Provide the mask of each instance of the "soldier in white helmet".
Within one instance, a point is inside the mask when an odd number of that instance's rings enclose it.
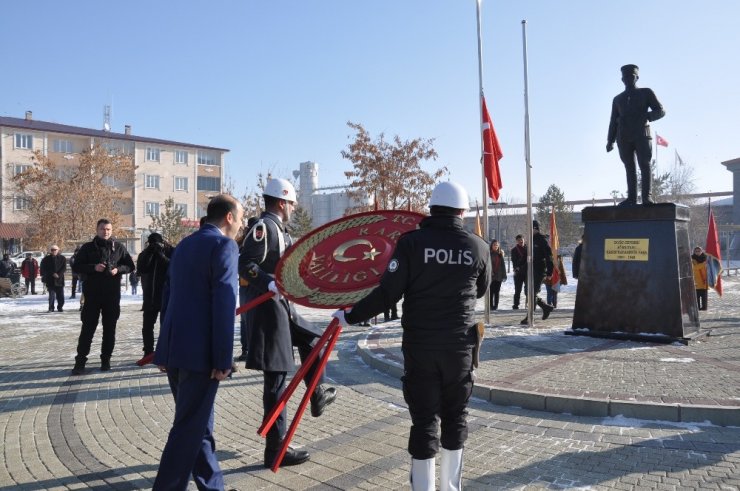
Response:
[[[272,179],[267,182],[263,195],[265,210],[247,233],[242,244],[239,262],[239,274],[249,281],[250,296],[253,298],[271,290],[276,296],[255,308],[252,327],[249,336],[246,367],[263,371],[264,388],[263,395],[263,407],[265,415],[274,407],[285,388],[287,373],[294,369],[293,346],[297,347],[302,361],[310,354],[312,345],[322,333],[299,315],[288,301],[280,296],[274,281],[274,275],[279,259],[293,242],[286,229],[296,202],[296,193],[292,184],[284,179]],[[264,454],[264,467],[271,467],[279,451],[286,433],[287,411],[284,409],[266,436],[266,448]],[[336,389],[323,384],[323,374],[311,398],[311,415],[317,418],[336,397]],[[301,464],[309,459],[309,452],[289,448],[282,461],[281,466]],[[307,382],[311,380],[318,362],[318,358],[306,378]]]
[[[473,389],[473,349],[477,340],[475,313],[476,300],[484,296],[490,282],[490,257],[487,244],[479,237],[463,229],[463,213],[469,208],[467,193],[463,187],[453,182],[444,182],[435,187],[430,202],[431,216],[422,220],[418,229],[401,236],[379,286],[347,311],[341,309],[333,314],[344,325],[358,323],[376,315],[403,298],[402,326],[403,330],[402,348],[404,359],[403,393],[412,419],[408,448],[412,458],[410,477],[412,490],[434,491],[435,487],[435,458],[441,442],[440,483],[438,490],[460,490],[461,484],[463,447],[467,437],[467,404]],[[437,417],[441,423],[441,439],[438,435]]]

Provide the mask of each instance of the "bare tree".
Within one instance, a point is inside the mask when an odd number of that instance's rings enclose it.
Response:
[[[437,154],[432,145],[433,139],[417,139],[403,141],[397,134],[391,142],[387,141],[382,132],[374,141],[363,126],[358,123],[349,122],[346,124],[356,132],[354,139],[341,153],[342,157],[353,163],[354,169],[344,173],[350,183],[347,195],[356,202],[367,202],[367,198],[373,198],[381,209],[409,209],[424,212],[434,186],[440,178],[448,173],[447,168],[443,167],[430,173],[421,168],[421,163],[430,160],[436,160]],[[372,209],[373,205],[358,207],[347,211],[356,212]]]
[[[156,231],[162,234],[165,239],[174,246],[191,232],[191,228],[183,225],[183,219],[186,218],[183,209],[176,208],[174,198],[170,197],[164,201],[164,208],[159,215],[150,215],[152,221],[148,228],[152,232]]]
[[[133,209],[132,194],[135,172],[135,166],[131,155],[109,150],[99,143],[81,153],[77,162],[57,164],[37,150],[31,158],[32,168],[13,176],[13,182],[19,195],[26,198],[27,208],[23,211],[29,224],[29,240],[34,247],[40,247],[52,242],[61,243],[87,239],[95,228],[97,220],[103,217],[110,219],[115,226],[121,227],[121,214]],[[128,230],[119,228],[115,233],[119,238],[129,236]]]

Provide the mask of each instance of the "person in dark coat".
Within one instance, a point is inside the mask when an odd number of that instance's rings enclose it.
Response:
[[[191,476],[199,490],[224,490],[223,474],[218,463],[214,435],[214,402],[220,382],[230,375],[232,364],[238,269],[238,247],[234,239],[242,224],[243,207],[237,200],[228,195],[217,195],[208,202],[206,222],[199,230],[184,238],[174,250],[168,272],[169,276],[162,293],[162,318],[154,362],[166,373],[175,402],[175,412],[172,425],[162,455],[153,487],[154,491],[187,490]]]
[[[519,309],[521,292],[527,276],[527,250],[522,235],[516,235],[516,245],[512,248],[510,257],[512,270],[514,274],[514,289],[515,287],[512,309],[516,310]],[[525,297],[527,294],[527,290],[525,289]]]
[[[33,257],[32,253],[27,253],[25,258],[21,265],[21,273],[25,280],[26,292],[30,291],[32,295],[36,295],[35,288],[36,277],[40,275],[39,262]]]
[[[142,335],[144,356],[136,364],[142,366],[152,362],[154,350],[154,327],[161,308],[162,300],[162,292],[171,258],[174,250],[172,246],[164,240],[161,234],[155,232],[150,234],[147,241],[148,245],[138,256],[136,270],[141,277],[141,282],[143,298],[143,318]]]
[[[42,280],[47,288],[49,301],[48,312],[54,312],[55,300],[58,312],[63,312],[64,298],[64,286],[65,282],[64,275],[67,269],[66,258],[59,253],[59,247],[53,244],[50,248],[50,253],[41,260],[40,269]]]
[[[501,283],[507,280],[505,260],[504,254],[500,247],[498,240],[493,239],[490,246],[491,264],[491,275],[490,294],[491,310],[498,310]]]
[[[78,252],[81,246],[77,246],[68,262],[69,267],[72,269],[71,280],[71,294],[69,298],[72,299],[76,298],[76,294],[78,287],[81,293],[82,288],[79,276],[78,274],[74,272],[74,262]]]
[[[339,310],[332,315],[344,326],[369,318],[403,297],[402,325],[403,329],[402,348],[404,362],[403,389],[412,424],[408,440],[408,451],[411,457],[411,490],[435,490],[435,458],[441,446],[440,473],[440,490],[461,490],[463,448],[468,436],[467,406],[473,390],[475,365],[473,351],[479,338],[475,315],[476,300],[485,295],[491,278],[489,247],[481,238],[463,228],[463,216],[469,205],[467,194],[461,185],[451,182],[443,182],[434,187],[429,204],[431,216],[423,219],[418,228],[401,236],[378,286],[348,311]]]
[[[253,228],[254,232],[247,235],[243,244],[239,260],[239,275],[248,279],[254,298],[271,290],[276,296],[256,307],[249,340],[246,367],[263,371],[263,408],[265,416],[274,407],[285,388],[287,373],[294,369],[293,346],[297,347],[301,360],[305,359],[321,333],[297,313],[290,302],[280,296],[274,281],[274,274],[279,260],[286,248],[292,246],[292,240],[285,228],[290,219],[296,199],[295,189],[291,183],[284,179],[272,179],[267,182],[264,192],[265,211]],[[264,467],[271,467],[285,438],[287,427],[287,408],[283,410],[266,436],[266,446],[264,454]],[[315,418],[322,414],[326,406],[336,399],[336,389],[323,384],[323,371],[311,399],[311,413]],[[282,461],[281,466],[301,464],[309,459],[308,452],[289,447]],[[310,381],[315,374],[318,363],[318,358],[308,371],[305,381]],[[261,234],[257,240],[258,230]]]
[[[14,262],[10,259],[10,255],[6,253],[3,257],[2,261],[0,261],[0,278],[9,278],[11,273],[13,272],[16,266]]]
[[[540,233],[538,220],[533,220],[533,227],[532,261],[533,269],[533,280],[535,303],[533,310],[539,305],[543,311],[542,319],[544,320],[548,318],[554,307],[546,303],[538,296],[545,279],[551,280],[554,266],[552,259],[552,252],[545,236]],[[521,321],[521,324],[528,324],[528,316]]]
[[[138,287],[140,280],[140,279],[136,272],[133,272],[129,273],[129,283],[131,287],[131,294],[133,295],[137,295],[138,293]]]
[[[81,313],[82,325],[77,347],[77,354],[71,375],[83,375],[93,337],[102,313],[103,335],[101,350],[101,371],[110,370],[110,361],[115,343],[115,331],[120,312],[121,276],[135,270],[135,265],[124,245],[112,239],[113,228],[110,220],[104,218],[97,221],[96,236],[93,240],[82,245],[77,255],[73,268],[83,278],[83,295],[85,300]]]

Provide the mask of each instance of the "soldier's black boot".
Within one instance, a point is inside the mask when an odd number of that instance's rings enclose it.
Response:
[[[271,468],[277,456],[282,445],[282,440],[271,436],[273,435],[268,434],[267,439],[267,445],[264,452],[264,459],[263,464],[265,468]],[[307,451],[301,450],[297,450],[289,446],[281,462],[280,467],[299,465],[309,460],[310,455]]]
[[[539,298],[537,298],[537,304],[543,311],[542,320],[546,320],[547,319],[554,308],[553,306],[547,304]]]
[[[336,398],[336,388],[324,385],[318,385],[314,391],[310,399],[311,405],[311,413],[313,417],[318,417],[322,415],[325,409],[329,404],[333,403]]]

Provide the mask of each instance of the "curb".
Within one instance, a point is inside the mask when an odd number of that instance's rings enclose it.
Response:
[[[490,402],[494,404],[555,413],[566,413],[579,416],[602,417],[614,417],[619,416],[638,419],[676,422],[695,423],[707,422],[720,426],[740,426],[740,407],[713,405],[697,405],[673,403],[667,404],[581,397],[573,397],[484,385],[480,385],[476,382],[473,389],[473,396]],[[369,346],[367,335],[357,342],[357,350],[361,358],[370,366],[399,379],[403,374],[403,365],[397,362],[375,354]]]

